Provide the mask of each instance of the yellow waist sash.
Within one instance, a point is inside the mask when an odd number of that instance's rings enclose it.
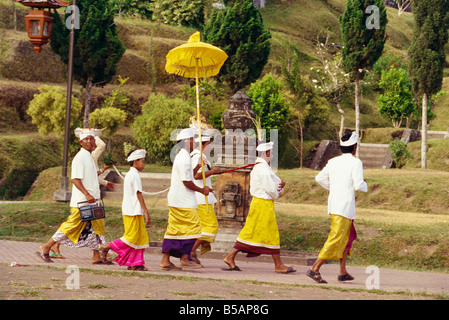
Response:
[[[179,240],[196,239],[201,236],[201,223],[196,209],[190,208],[185,208],[169,207],[169,216],[167,230],[164,236],[165,239],[174,239]]]
[[[70,214],[66,221],[61,224],[59,230],[65,234],[72,242],[77,243],[80,235],[82,231],[85,227],[88,222],[82,222],[81,220],[79,208],[71,207],[70,210]],[[105,224],[104,219],[98,219],[90,221],[94,230],[95,234],[104,235],[105,231]]]

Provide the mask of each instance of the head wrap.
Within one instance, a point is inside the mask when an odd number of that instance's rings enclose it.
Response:
[[[210,130],[201,130],[201,138],[202,142],[210,141],[211,137],[210,136]],[[199,143],[199,137],[198,133],[195,133],[195,142]]]
[[[357,136],[356,131],[353,131],[350,137],[347,141],[342,141],[340,138],[340,146],[347,147],[347,146],[351,146],[357,144]]]
[[[80,141],[89,136],[95,137],[95,132],[93,130],[86,128],[85,129],[81,129],[79,136],[79,139]]]
[[[267,143],[263,143],[258,145],[256,149],[256,151],[261,152],[271,150],[273,149],[274,142],[269,142]]]
[[[146,152],[144,149],[138,149],[140,150],[136,150],[129,155],[127,159],[128,163],[129,162],[140,159],[145,158]]]
[[[194,130],[191,128],[187,128],[182,130],[178,133],[176,140],[178,141],[193,138],[194,136]]]

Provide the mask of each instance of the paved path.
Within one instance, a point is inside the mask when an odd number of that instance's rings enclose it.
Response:
[[[220,269],[226,266],[222,261],[219,254],[206,254],[200,258],[205,268],[188,271],[165,271],[159,270],[160,254],[160,248],[152,248],[146,251],[145,260],[150,273],[157,274],[168,274],[212,279],[235,280],[255,280],[263,282],[294,284],[303,284],[320,286],[305,275],[305,273],[309,267],[305,265],[299,260],[297,265],[290,258],[289,265],[294,265],[298,272],[290,274],[275,274],[273,263],[262,260],[245,259],[243,254],[239,254],[236,263],[243,270],[239,272],[231,272]],[[95,269],[119,270],[123,271],[127,267],[120,267],[116,263],[112,266],[102,265],[91,265],[92,254],[91,250],[83,248],[79,249],[67,248],[61,245],[61,251],[67,259],[54,259],[54,263],[49,264],[40,259],[36,253],[39,249],[39,243],[15,241],[0,240],[0,264],[10,264],[14,262],[21,265],[49,265],[64,268],[70,265],[75,265],[80,268]],[[404,271],[387,269],[378,269],[378,288],[387,291],[405,291],[434,294],[438,293],[449,295],[449,274],[439,273]],[[351,282],[337,282],[338,264],[325,264],[321,270],[322,277],[327,280],[329,286],[348,288],[367,289],[367,285],[372,286],[376,285],[375,279],[376,273],[364,267],[348,267],[349,272],[356,278]],[[172,259],[173,263],[178,264],[177,259]]]

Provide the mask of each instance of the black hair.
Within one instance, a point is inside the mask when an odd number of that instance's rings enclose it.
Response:
[[[353,144],[355,145],[347,146],[340,146],[340,149],[342,153],[352,153],[357,145],[358,144]],[[345,142],[345,141],[349,140],[352,134],[352,132],[348,132],[341,137],[341,141]]]
[[[135,149],[131,151],[127,154],[127,158],[135,151],[139,149]],[[135,165],[134,164],[134,161],[130,161],[127,163],[131,166]]]

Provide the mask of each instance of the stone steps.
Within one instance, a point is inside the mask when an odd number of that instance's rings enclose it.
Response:
[[[393,162],[390,153],[389,144],[374,144],[360,143],[359,155],[365,169],[377,169],[382,168],[386,169],[391,167]]]
[[[359,155],[365,169],[370,169],[391,168],[393,161],[390,155],[389,144],[374,144],[360,143]],[[320,144],[313,160],[311,167],[311,169],[320,170],[327,164],[328,160],[336,156],[341,155],[341,153],[338,142],[330,140],[323,140]]]
[[[144,198],[166,198],[168,191],[154,195],[148,194],[146,193],[156,193],[164,190],[170,187],[171,179],[171,173],[139,173],[142,182],[142,186]],[[123,179],[114,171],[110,171],[106,176],[106,180],[114,182],[116,185],[113,191],[111,191],[106,188],[102,187],[102,197],[109,199],[123,199]],[[125,177],[126,173],[121,172],[122,176]]]

